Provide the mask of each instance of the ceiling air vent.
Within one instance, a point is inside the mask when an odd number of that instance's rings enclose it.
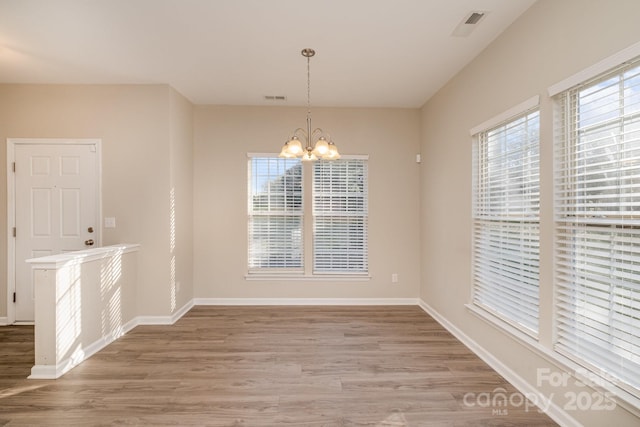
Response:
[[[467,14],[454,30],[452,35],[458,37],[466,37],[470,35],[472,31],[476,28],[477,24],[486,16],[486,12],[474,11]]]
[[[478,12],[474,12],[466,19],[465,24],[473,25],[477,24],[484,15],[484,13]]]
[[[265,97],[264,95],[264,99],[268,101],[286,101],[286,96],[280,95],[266,95]]]

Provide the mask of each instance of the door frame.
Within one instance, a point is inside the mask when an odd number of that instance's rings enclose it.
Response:
[[[68,138],[7,138],[7,162],[6,166],[7,174],[7,289],[7,324],[15,324],[15,306],[13,302],[13,294],[16,290],[15,273],[15,243],[16,239],[13,235],[13,229],[16,223],[15,176],[13,165],[15,161],[15,146],[25,145],[96,145],[96,169],[97,173],[96,188],[96,210],[98,223],[96,229],[96,247],[101,247],[102,241],[102,140],[95,138],[80,139]]]

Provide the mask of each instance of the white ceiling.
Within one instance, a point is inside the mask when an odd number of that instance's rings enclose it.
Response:
[[[306,105],[306,59],[300,55],[301,48],[312,47],[318,53],[311,60],[311,97],[313,106],[380,107],[419,107],[479,53],[536,0],[0,0],[0,83],[16,83],[169,84],[196,104],[243,105]],[[455,37],[450,34],[471,11],[483,11],[487,13],[469,37]],[[285,95],[286,102],[264,101],[264,95]]]

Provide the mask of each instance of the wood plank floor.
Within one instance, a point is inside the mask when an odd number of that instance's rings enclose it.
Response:
[[[140,326],[57,380],[26,380],[34,360],[32,327],[18,326],[0,327],[0,426],[46,425],[83,426],[87,425],[317,426],[548,426],[556,424],[534,408],[526,411],[524,406],[481,407],[467,393],[492,393],[501,387],[509,394],[517,391],[419,308],[412,306],[384,307],[214,307],[196,306],[173,326]]]

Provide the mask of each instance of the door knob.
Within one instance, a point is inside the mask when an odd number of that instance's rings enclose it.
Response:
[[[93,239],[89,239],[89,240],[84,241],[85,245],[90,246],[94,245],[94,241]]]

